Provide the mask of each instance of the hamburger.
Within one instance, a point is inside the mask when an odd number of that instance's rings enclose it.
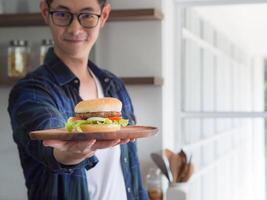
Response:
[[[120,130],[121,126],[128,126],[128,120],[122,118],[121,115],[122,103],[119,99],[108,97],[100,98],[91,100],[87,100],[79,102],[75,107],[74,112],[75,110],[75,117],[70,117],[64,127],[70,132],[76,131],[81,132],[111,132]]]

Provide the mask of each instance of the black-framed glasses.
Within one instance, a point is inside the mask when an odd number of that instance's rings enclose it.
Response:
[[[74,17],[75,16],[76,16],[81,26],[85,28],[92,28],[96,27],[99,21],[99,19],[101,16],[102,15],[91,13],[85,13],[87,12],[75,14],[68,11],[49,11],[49,13],[52,17],[52,20],[55,25],[65,27],[69,26],[73,21]]]

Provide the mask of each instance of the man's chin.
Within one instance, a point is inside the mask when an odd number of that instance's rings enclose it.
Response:
[[[55,48],[56,52],[57,52],[71,58],[77,58],[82,59],[87,58],[90,52],[90,48],[89,50],[88,46],[82,45],[69,45],[64,44],[64,45],[57,46],[60,48]]]
[[[73,52],[67,52],[67,54],[70,58],[77,59],[83,59],[87,57],[88,57],[89,53],[87,54],[85,54],[83,50],[83,52],[79,52],[77,51],[75,52],[71,51]]]
[[[57,53],[60,54],[57,56],[61,57],[61,59],[65,60],[62,57],[62,56],[66,58],[69,58],[77,60],[81,60],[88,59],[89,51],[87,54],[86,52],[83,48],[83,51],[79,50],[77,50],[71,49],[73,50],[64,49],[63,51],[61,50],[62,51]]]

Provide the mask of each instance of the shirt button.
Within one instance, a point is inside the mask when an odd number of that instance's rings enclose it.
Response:
[[[126,164],[127,162],[127,158],[125,156],[124,161]]]
[[[73,171],[73,169],[67,169],[67,170],[68,173],[72,173]]]
[[[106,82],[109,82],[110,79],[109,78],[105,78],[104,81],[104,82],[108,83]]]
[[[131,188],[129,186],[127,189],[128,193],[132,192],[131,191]]]
[[[80,83],[79,82],[79,80],[75,79],[74,82],[76,84]]]

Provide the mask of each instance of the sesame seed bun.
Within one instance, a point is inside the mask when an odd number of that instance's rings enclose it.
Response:
[[[122,104],[120,100],[115,98],[109,97],[104,97],[106,98],[101,98],[89,100],[82,101],[76,105],[74,110],[76,114],[77,113],[81,113],[96,112],[121,112],[122,106]]]

